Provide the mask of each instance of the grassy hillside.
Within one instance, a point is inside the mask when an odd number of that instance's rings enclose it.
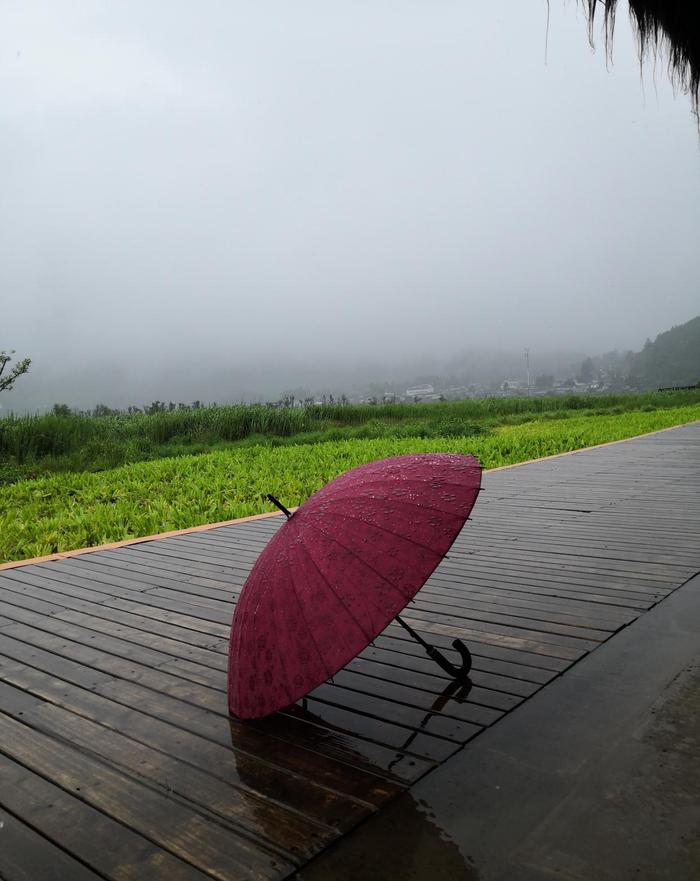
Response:
[[[677,326],[657,336],[653,342],[648,342],[641,351],[634,356],[631,367],[631,376],[637,379],[640,385],[657,387],[694,385],[700,382],[700,315],[682,325]]]

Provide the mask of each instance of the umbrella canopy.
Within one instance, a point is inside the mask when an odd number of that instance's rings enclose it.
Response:
[[[366,464],[346,472],[311,497],[281,527],[258,558],[244,586],[233,618],[229,658],[229,711],[241,718],[258,718],[290,705],[333,675],[364,649],[412,599],[448,551],[471,511],[481,486],[481,468],[475,457],[455,454],[427,454],[398,456]]]

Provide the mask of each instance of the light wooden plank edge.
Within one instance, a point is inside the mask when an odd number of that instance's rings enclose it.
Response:
[[[8,562],[0,564],[0,571],[7,569],[60,560],[95,552],[120,548],[155,540],[189,534],[252,521],[283,516],[278,512],[266,512],[260,514],[181,529],[99,545],[65,551],[43,556]],[[484,470],[490,473],[516,468],[522,466],[578,454],[586,451],[625,443],[645,437],[671,431],[691,425],[700,424],[700,420],[693,420],[689,422],[618,440],[595,445],[548,456]],[[297,508],[291,508],[292,513]]]
[[[274,517],[283,516],[277,512],[266,512],[260,514],[208,524],[203,524],[179,530],[173,530],[157,534],[127,539],[110,543],[71,550],[33,558],[29,558],[17,561],[12,561],[0,564],[0,571],[2,570],[64,559],[89,553],[120,548],[159,539],[206,531],[215,528]],[[291,512],[297,509],[292,507]]]

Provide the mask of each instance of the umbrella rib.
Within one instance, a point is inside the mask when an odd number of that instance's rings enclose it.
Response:
[[[408,538],[396,532],[394,532],[371,521],[345,513],[337,512],[333,512],[325,511],[323,517],[334,516],[341,517],[368,525],[374,528],[382,531],[390,535],[408,542],[429,552],[436,556],[443,557],[433,549],[411,538]],[[453,517],[461,519],[460,515],[454,514]]]
[[[326,583],[329,589],[359,628],[365,638],[369,641],[373,640],[373,636],[369,635],[363,625],[355,616],[352,611],[338,594],[333,589],[331,585],[322,573],[313,557],[310,553],[307,547],[302,534],[300,545],[309,560],[319,575]]]
[[[288,556],[285,556],[285,562],[289,573],[293,593],[308,633],[321,661],[321,663],[329,679],[333,674],[329,670],[320,648],[316,641],[312,630],[306,617],[303,606],[301,602],[297,591],[293,573]]]
[[[309,527],[318,531],[328,538],[335,542],[343,548],[362,564],[368,568],[393,589],[398,592],[401,597],[405,599],[405,595],[400,590],[399,586],[390,581],[370,564],[351,549],[344,544],[335,537],[331,536],[315,524],[308,522]],[[408,597],[406,603],[412,598]],[[305,546],[302,534],[301,538]],[[333,591],[336,596],[338,595]]]

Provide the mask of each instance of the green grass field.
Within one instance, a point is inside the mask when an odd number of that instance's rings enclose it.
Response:
[[[63,471],[34,479],[19,479],[0,488],[0,561],[16,560],[274,510],[263,497],[270,492],[289,506],[297,505],[332,478],[357,464],[400,453],[435,451],[474,453],[487,469],[624,438],[700,419],[700,404],[695,399],[685,405],[657,408],[636,398],[624,413],[621,403],[609,405],[615,412],[554,408],[513,424],[490,425],[470,414],[472,422],[464,419],[470,433],[460,436],[453,407],[448,434],[412,435],[390,434],[385,418],[380,436],[309,440],[303,432],[281,445],[249,442],[206,453],[142,461],[100,472]],[[433,408],[433,429],[438,432],[447,411]],[[504,417],[523,416],[515,410]],[[414,419],[424,414],[411,412]]]
[[[438,403],[370,405],[333,405],[291,409],[264,405],[233,405],[135,415],[88,416],[51,414],[0,418],[0,485],[60,472],[104,471],[124,464],[207,452],[239,446],[275,446],[340,440],[403,437],[459,437],[486,433],[501,425],[526,423],[536,419],[557,419],[589,414],[602,415],[700,404],[700,387],[696,390],[630,395],[495,398]]]

